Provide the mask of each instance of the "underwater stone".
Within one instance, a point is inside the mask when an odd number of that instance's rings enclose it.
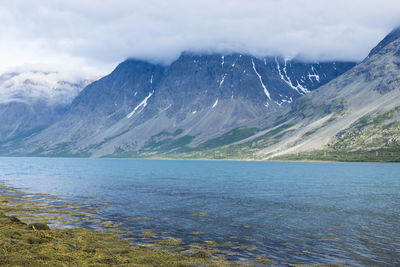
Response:
[[[29,224],[29,228],[36,230],[50,230],[49,226],[43,223],[31,223],[33,224]]]
[[[207,252],[203,251],[199,251],[191,255],[191,257],[200,258],[209,258],[209,254]]]

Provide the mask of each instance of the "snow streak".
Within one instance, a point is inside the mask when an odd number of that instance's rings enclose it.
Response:
[[[127,119],[131,118],[136,112],[140,107],[144,107],[143,108],[147,106],[147,102],[149,98],[153,95],[154,91],[150,92],[148,96],[140,103],[136,106],[132,112],[127,115]]]
[[[228,74],[224,74],[222,77],[222,78],[219,84],[219,88],[221,88],[221,86],[222,86],[227,75]]]
[[[218,97],[217,99],[214,104],[213,103],[212,109],[216,107],[218,103]]]
[[[287,73],[287,62],[285,59],[285,64],[283,68],[284,75],[282,74],[279,62],[278,61],[276,57],[275,60],[275,61],[277,65],[277,69],[280,76],[283,81],[287,84],[293,89],[295,90],[301,95],[307,94],[309,91],[309,90],[305,88],[297,81],[297,86],[294,86],[290,78]],[[303,92],[300,92],[301,91]]]
[[[263,83],[261,75],[257,72],[253,58],[252,61],[253,69],[257,75],[264,90],[264,92],[269,99],[271,100],[270,94],[267,89],[264,83]]]

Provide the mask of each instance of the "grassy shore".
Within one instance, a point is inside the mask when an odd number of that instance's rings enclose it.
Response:
[[[391,163],[396,163],[400,162],[400,153],[399,149],[377,149],[379,150],[365,151],[350,151],[342,152],[344,151],[324,150],[320,150],[309,152],[304,152],[296,154],[289,154],[275,157],[273,160],[291,161],[320,161],[343,162],[368,162]]]

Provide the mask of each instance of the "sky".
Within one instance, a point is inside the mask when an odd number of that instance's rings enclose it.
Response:
[[[346,60],[361,61],[379,41],[394,28],[400,25],[400,0],[199,0],[35,0],[0,0],[0,73],[17,69],[52,68],[67,71],[86,73],[93,75],[106,75],[120,62],[128,58],[146,59],[156,63],[169,64],[184,51],[204,53],[247,53],[260,57],[269,56],[298,57],[308,61]]]

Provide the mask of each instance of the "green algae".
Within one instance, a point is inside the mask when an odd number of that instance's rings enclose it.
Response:
[[[207,213],[203,212],[194,212],[196,213],[192,213],[191,216],[198,217],[203,217],[207,215]]]
[[[0,185],[0,266],[243,266],[267,266],[275,263],[266,256],[258,256],[250,252],[257,247],[250,245],[244,246],[235,240],[239,237],[230,236],[231,241],[218,243],[212,240],[194,241],[199,243],[185,244],[181,239],[172,237],[163,232],[159,233],[152,229],[145,229],[138,232],[124,229],[122,224],[115,218],[102,218],[98,211],[107,206],[96,202],[96,208],[84,206],[90,204],[85,201],[75,204],[60,201],[57,197],[43,194],[33,195],[25,195],[21,192],[12,188]],[[145,217],[136,217],[131,219],[139,224],[143,224],[154,219]],[[240,250],[242,255],[247,254],[247,258],[242,258],[230,249]],[[78,227],[84,223],[89,223],[92,230]],[[241,262],[232,262],[225,259],[233,256]],[[198,212],[191,215],[200,217],[208,215],[202,212]],[[331,237],[326,237],[327,241],[334,241]],[[191,233],[197,235],[204,234],[200,232]],[[252,228],[248,224],[242,228]],[[99,200],[97,197],[91,200]]]
[[[214,266],[221,266],[225,264],[214,262],[209,259],[192,257],[160,250],[152,250],[144,248],[130,246],[129,242],[120,239],[111,233],[107,232],[100,232],[81,229],[36,230],[28,227],[24,224],[15,222],[5,215],[0,218],[0,252],[0,265],[5,266],[16,266],[20,265],[39,266],[119,266],[191,266],[195,264]]]
[[[274,264],[274,261],[267,258],[265,258],[258,256],[260,257],[257,257],[254,261],[254,263],[261,264],[264,266],[269,266]]]
[[[225,262],[217,257],[202,257],[198,254],[185,255],[181,253],[173,253],[165,249],[183,251],[179,246],[182,243],[180,239],[168,238],[159,242],[134,246],[130,243],[133,239],[121,239],[118,235],[125,231],[117,229],[122,223],[103,220],[96,215],[94,210],[77,208],[71,203],[59,203],[61,208],[52,207],[44,200],[58,200],[54,197],[46,195],[23,195],[23,193],[12,188],[0,185],[0,266],[234,266],[238,264]],[[72,228],[50,229],[48,223],[58,225],[80,220],[91,221],[99,227],[94,230],[79,228]],[[143,231],[143,236],[156,237],[151,229]],[[94,219],[84,219],[78,216],[90,217]],[[144,221],[150,218],[136,218]]]

